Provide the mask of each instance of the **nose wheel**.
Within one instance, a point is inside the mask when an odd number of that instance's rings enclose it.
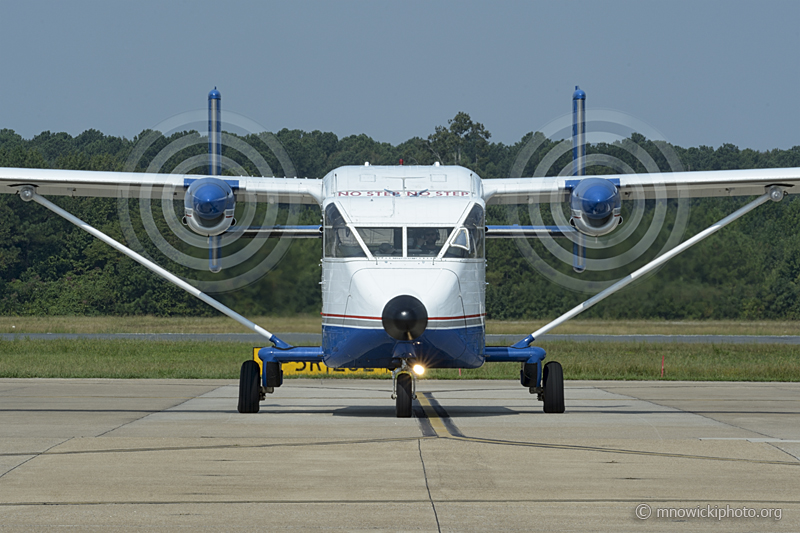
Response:
[[[407,418],[411,417],[412,411],[412,401],[415,397],[414,390],[414,379],[409,373],[400,373],[396,378],[395,388],[396,410],[396,418]]]
[[[401,367],[392,371],[393,381],[393,391],[392,398],[396,400],[396,418],[410,418],[412,414],[412,402],[416,397],[415,391],[416,377],[411,371],[407,361],[404,359]]]

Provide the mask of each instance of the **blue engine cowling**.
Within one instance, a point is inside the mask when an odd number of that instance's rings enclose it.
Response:
[[[188,225],[191,230],[201,235],[208,236],[217,236],[227,231],[234,221],[235,197],[231,186],[223,180],[216,178],[202,178],[192,182],[186,192],[184,200],[184,223]]]
[[[598,237],[609,233],[622,223],[621,210],[621,198],[617,186],[609,180],[601,178],[587,178],[580,181],[572,191],[570,199],[571,215],[570,224],[583,234],[589,236]]]

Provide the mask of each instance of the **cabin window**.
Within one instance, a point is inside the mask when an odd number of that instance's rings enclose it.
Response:
[[[334,204],[329,204],[326,208],[324,214],[324,230],[323,234],[324,242],[324,253],[325,257],[341,258],[352,257],[367,257],[353,232],[346,224],[344,219],[338,209]]]
[[[389,256],[402,257],[403,253],[402,227],[361,227],[357,228],[360,235],[370,252],[375,257],[385,257]]]
[[[453,228],[431,227],[407,227],[408,235],[408,257],[433,257],[437,256],[447,240],[448,235],[452,232]]]

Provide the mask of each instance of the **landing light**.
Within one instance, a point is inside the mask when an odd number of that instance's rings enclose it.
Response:
[[[415,364],[412,368],[413,371],[416,375],[421,376],[425,373],[425,369],[423,366],[419,364]]]

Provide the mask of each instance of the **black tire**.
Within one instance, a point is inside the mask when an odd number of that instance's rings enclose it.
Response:
[[[563,373],[562,366],[558,362],[553,361],[546,363],[543,369],[543,409],[545,413],[565,413],[565,408],[564,396]]]
[[[239,398],[238,409],[239,413],[258,413],[260,405],[260,371],[258,363],[254,360],[248,360],[243,363],[240,371]]]
[[[412,413],[412,377],[408,374],[400,374],[397,376],[396,391],[396,418],[410,418]]]

